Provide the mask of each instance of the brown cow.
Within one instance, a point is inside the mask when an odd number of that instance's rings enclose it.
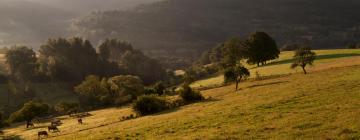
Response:
[[[80,117],[78,120],[78,124],[83,124],[83,121]]]

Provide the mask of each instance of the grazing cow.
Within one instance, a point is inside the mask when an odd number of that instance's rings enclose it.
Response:
[[[47,131],[40,131],[39,130],[38,135],[39,140],[42,136],[47,137],[48,137],[48,135]]]
[[[48,126],[48,131],[51,132],[60,132],[60,131],[57,127],[57,126],[50,125],[52,126]]]
[[[80,117],[78,120],[78,124],[83,124],[83,121]]]
[[[53,126],[60,126],[62,123],[60,120],[56,119],[52,121],[51,124]]]

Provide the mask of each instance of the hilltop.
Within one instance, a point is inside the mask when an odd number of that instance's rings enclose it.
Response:
[[[104,109],[90,112],[91,116],[84,119],[85,125],[78,125],[76,120],[65,116],[59,117],[65,124],[59,127],[62,132],[57,135],[52,133],[50,139],[161,139],[267,139],[271,138],[278,139],[360,139],[360,133],[360,91],[360,61],[359,50],[328,50],[324,51],[317,51],[319,58],[308,75],[296,72],[289,73],[288,63],[291,53],[286,51],[280,55],[280,59],[265,66],[251,69],[259,71],[266,77],[265,73],[281,75],[257,80],[249,80],[240,84],[240,90],[236,91],[234,85],[212,88],[201,92],[207,99],[202,102],[188,105],[157,114],[126,121],[120,121],[120,118],[133,113],[130,107]],[[36,139],[38,130],[44,130],[49,122],[45,120],[34,129],[27,130],[20,124],[4,130],[5,135],[19,138]]]

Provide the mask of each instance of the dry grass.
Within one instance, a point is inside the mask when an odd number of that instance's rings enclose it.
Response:
[[[119,117],[133,113],[130,108],[126,107],[118,109],[108,109],[91,112],[93,116],[84,119],[85,125],[78,125],[75,119],[71,119],[64,117],[64,125],[60,127],[61,133],[58,135],[52,134],[50,139],[62,139],[66,140],[73,139],[172,139],[360,139],[360,66],[354,66],[352,67],[336,68],[318,72],[313,72],[308,75],[296,74],[284,77],[252,82],[246,82],[241,84],[241,90],[234,92],[234,85],[208,90],[202,92],[206,97],[210,97],[213,99],[154,115],[122,122],[119,121]],[[37,139],[36,132],[44,128],[29,130],[24,129],[24,125],[4,130],[7,135],[19,136],[28,139]]]
[[[241,90],[235,91],[233,85],[202,91],[206,98],[211,98],[206,101],[185,106],[157,114],[126,121],[119,121],[119,118],[133,113],[130,107],[106,109],[90,112],[93,116],[84,119],[84,125],[78,125],[76,119],[65,116],[61,117],[65,125],[60,126],[61,133],[50,135],[49,139],[77,140],[98,139],[360,139],[360,66],[350,66],[360,63],[360,58],[356,56],[332,59],[325,59],[319,60],[308,75],[297,73],[282,77],[258,81],[249,81],[240,84]],[[37,132],[44,129],[49,123],[36,124],[39,128],[27,130],[23,123],[4,130],[6,136],[22,139],[37,139]],[[285,69],[287,64],[277,64],[253,69],[263,69],[267,72],[272,72],[270,66],[274,69]],[[286,53],[281,56],[291,55]],[[331,53],[324,50],[324,53]]]
[[[319,71],[332,68],[349,66],[354,65],[360,65],[360,49],[340,49],[338,50],[317,50],[318,59],[315,61],[314,66],[308,67],[309,72]],[[250,69],[251,77],[255,77],[256,72],[261,76],[270,76],[277,75],[290,74],[302,72],[301,68],[293,70],[290,67],[292,60],[293,52],[281,52],[279,59],[273,61],[264,66],[258,67],[251,65],[245,65]],[[197,81],[192,84],[192,87],[205,87],[210,86],[219,85],[223,84],[224,79],[222,74],[208,79],[202,80]]]

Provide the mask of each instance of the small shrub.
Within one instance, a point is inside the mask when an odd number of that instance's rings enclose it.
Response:
[[[156,89],[155,89],[151,87],[148,87],[144,89],[145,96],[146,95],[156,94]]]
[[[68,114],[75,113],[79,111],[79,105],[78,103],[64,102],[59,102],[54,108],[57,113],[62,114]]]
[[[183,100],[183,101],[188,102],[194,102],[203,100],[204,98],[200,93],[199,91],[195,91],[188,85],[183,85],[183,87],[179,90],[180,96]]]
[[[165,99],[158,97],[160,96],[150,95],[145,95],[137,98],[133,105],[133,109],[140,115],[147,115],[157,113],[165,110],[168,109]]]

